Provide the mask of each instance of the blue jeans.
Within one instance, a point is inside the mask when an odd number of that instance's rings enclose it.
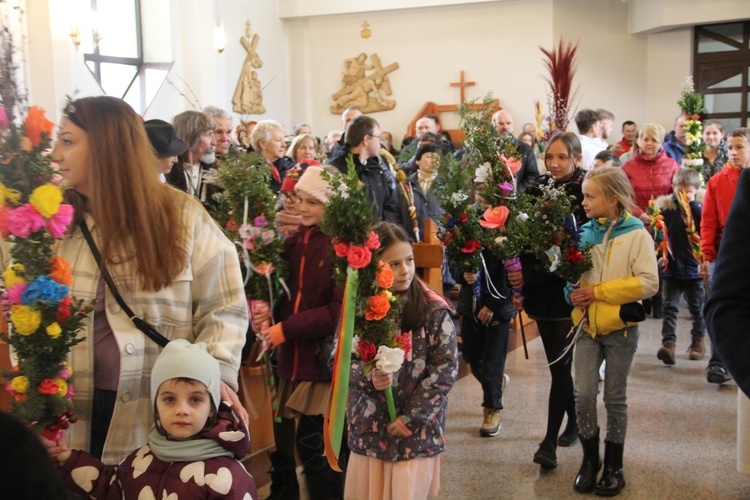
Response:
[[[703,337],[705,333],[705,327],[702,309],[705,297],[703,284],[701,280],[684,280],[664,277],[663,282],[662,289],[664,301],[663,312],[664,316],[662,330],[663,341],[676,341],[676,327],[680,298],[684,294],[687,301],[692,320],[692,324],[691,335],[695,337]]]
[[[582,439],[589,439],[596,435],[598,430],[597,413],[597,398],[599,390],[599,376],[598,371],[602,361],[606,360],[603,398],[607,414],[607,429],[606,440],[613,443],[624,443],[627,426],[627,379],[637,346],[639,331],[637,325],[593,338],[585,332],[576,343],[574,356],[575,376],[574,380],[576,411],[580,435]]]
[[[493,320],[490,325],[486,326],[480,324],[472,317],[463,316],[461,326],[462,348],[463,359],[470,365],[471,372],[480,383],[483,391],[483,407],[495,409],[503,409],[502,398],[502,385],[509,340],[510,320]]]

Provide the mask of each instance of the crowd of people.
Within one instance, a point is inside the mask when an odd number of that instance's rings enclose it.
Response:
[[[521,255],[522,271],[509,271],[487,251],[484,268],[473,273],[453,268],[447,255],[443,290],[432,290],[417,275],[412,244],[423,239],[426,218],[440,223],[441,208],[433,193],[438,154],[463,158],[462,144],[454,144],[434,114],[416,120],[417,135],[396,151],[391,134],[353,105],[342,112],[342,129],[329,131],[321,142],[307,123],[296,124],[291,135],[275,120],[234,124],[231,114],[215,106],[180,113],[171,120],[142,120],[123,100],[89,96],[66,104],[51,155],[66,184],[65,198],[75,207],[75,224],[57,250],[73,267],[72,295],[96,304],[82,343],[72,348],[71,365],[77,376],[75,402],[79,420],[59,442],[43,441],[69,488],[83,496],[166,496],[189,489],[234,498],[256,498],[255,483],[238,461],[248,452],[247,414],[237,396],[237,380],[244,344],[258,338],[276,351],[279,410],[275,424],[271,498],[299,498],[295,453],[301,462],[311,498],[426,498],[438,493],[448,397],[458,372],[458,335],[462,356],[482,388],[480,437],[500,436],[504,393],[510,380],[504,369],[512,318],[522,309],[536,322],[549,363],[563,354],[569,330],[587,313],[582,334],[561,360],[551,364],[547,427],[538,449],[530,458],[546,470],[557,466],[556,448],[581,441],[584,461],[572,484],[575,491],[617,496],[625,485],[623,454],[627,428],[627,379],[638,341],[638,324],[648,313],[663,320],[663,344],[655,356],[666,365],[676,364],[676,317],[683,292],[692,317],[689,360],[702,360],[706,352],[703,301],[715,292],[709,288],[742,169],[750,167],[750,130],[738,129],[725,136],[720,121],[706,120],[703,176],[679,165],[685,144],[685,117],[678,117],[669,135],[660,124],[623,121],[621,141],[611,144],[615,116],[605,110],[581,109],[574,118],[579,132],[560,132],[543,145],[533,123],[516,134],[512,114],[502,109],[492,114],[492,128],[514,144],[521,166],[516,176],[516,191],[540,197],[540,184],[552,183],[573,198],[575,219],[582,221],[581,244],[590,247],[594,266],[575,287],[545,270],[536,254]],[[332,192],[325,170],[345,173],[352,162],[372,206],[383,259],[394,270],[393,292],[406,298],[399,325],[411,338],[412,352],[398,373],[364,372],[360,362],[352,363],[343,474],[333,470],[323,456],[323,423],[331,376],[319,359],[321,341],[336,335],[343,293],[333,280],[330,238],[318,227]],[[279,300],[274,310],[248,310],[237,252],[209,214],[221,189],[210,181],[224,154],[237,148],[258,152],[271,170],[270,187],[277,196],[279,233],[285,238],[283,256],[289,267],[289,294]],[[729,343],[716,342],[706,371],[709,383],[728,383],[738,363]],[[171,342],[163,349],[135,328],[116,300],[118,296]],[[607,419],[603,460],[596,406],[602,374]],[[667,251],[657,257],[654,205],[663,217]],[[392,386],[399,417],[392,423],[378,390]],[[477,205],[486,206],[479,193],[485,178],[474,178]],[[114,278],[115,289],[104,280],[107,272]],[[523,288],[523,300],[510,292]],[[452,318],[460,316],[460,333]]]

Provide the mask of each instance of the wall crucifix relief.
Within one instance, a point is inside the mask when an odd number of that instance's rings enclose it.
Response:
[[[342,80],[342,88],[332,96],[335,104],[330,107],[331,113],[340,114],[347,106],[356,105],[366,114],[381,111],[386,111],[395,108],[397,101],[384,98],[393,94],[388,74],[398,69],[399,65],[395,62],[383,67],[378,54],[372,54],[368,57],[365,53],[360,53],[358,56],[344,60],[345,69]]]
[[[232,99],[233,107],[233,111],[243,114],[262,114],[266,111],[262,102],[262,88],[255,69],[261,68],[263,64],[256,50],[259,42],[259,38],[257,34],[253,34],[250,28],[250,22],[246,21],[245,37],[241,37],[240,42],[247,52],[247,54],[234,95]]]

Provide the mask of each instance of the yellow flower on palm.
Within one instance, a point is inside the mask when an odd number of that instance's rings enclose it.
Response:
[[[62,398],[66,396],[68,389],[67,383],[64,379],[60,378],[57,378],[53,381],[58,385],[59,390],[58,388],[57,396],[58,396]]]
[[[20,202],[21,193],[17,190],[8,188],[0,181],[0,206],[5,205],[6,201],[16,205]]]
[[[11,312],[10,319],[14,327],[14,332],[22,335],[31,335],[40,327],[42,316],[41,311],[33,309],[25,305],[13,305],[11,308]]]
[[[51,184],[45,184],[34,189],[29,199],[30,204],[45,218],[48,219],[57,213],[63,200],[63,196],[61,191],[58,187]]]
[[[2,275],[6,289],[20,283],[26,283],[26,280],[18,275],[18,273],[22,273],[26,271],[23,265],[19,263],[17,263],[10,266],[4,271]]]
[[[58,322],[54,322],[46,327],[46,331],[47,335],[53,339],[55,339],[59,337],[62,332],[62,329]]]
[[[11,381],[11,389],[15,392],[23,394],[27,393],[30,385],[29,379],[25,376],[16,376]]]

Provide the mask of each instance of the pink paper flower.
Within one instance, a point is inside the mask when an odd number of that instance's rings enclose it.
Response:
[[[514,175],[519,171],[522,165],[521,161],[512,156],[509,158],[505,157],[505,155],[501,155],[500,157],[502,161],[504,161]]]
[[[352,269],[361,269],[365,267],[370,263],[372,255],[370,250],[368,248],[361,246],[351,246],[347,255],[348,262]]]
[[[0,106],[0,131],[2,131],[7,130],[8,126],[8,118],[4,106]]]
[[[490,229],[494,229],[503,228],[508,217],[509,213],[509,209],[506,206],[490,207],[483,213],[483,219],[478,222],[483,228]]]
[[[339,242],[335,239],[333,242],[334,251],[338,257],[342,258],[347,256],[349,252],[349,245],[346,243]]]
[[[27,238],[30,234],[35,232],[44,227],[44,218],[40,213],[29,204],[25,204],[8,212],[6,219],[6,229],[12,234],[20,238]]]
[[[58,239],[64,235],[73,218],[74,210],[72,206],[68,204],[61,204],[57,212],[51,218],[46,221],[46,226],[53,238]]]
[[[370,250],[374,250],[380,247],[379,237],[378,236],[375,232],[371,231],[368,236],[368,240],[365,242],[365,246]]]
[[[21,296],[28,286],[28,283],[25,282],[14,285],[8,288],[4,297],[4,304],[9,306],[19,304],[21,303]]]

